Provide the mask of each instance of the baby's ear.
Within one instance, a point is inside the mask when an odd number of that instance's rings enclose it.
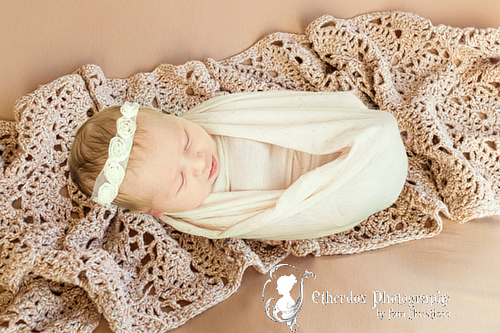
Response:
[[[131,211],[134,213],[143,213],[154,216],[159,218],[159,217],[163,216],[163,212],[157,210],[151,209],[147,211]]]

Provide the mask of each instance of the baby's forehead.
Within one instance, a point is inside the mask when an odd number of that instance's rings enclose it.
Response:
[[[177,144],[181,138],[182,132],[178,123],[178,117],[172,115],[164,114],[150,108],[139,115],[137,123],[137,130],[134,139],[134,147],[138,146],[138,159],[142,153],[142,155],[151,153],[160,149],[167,149]]]

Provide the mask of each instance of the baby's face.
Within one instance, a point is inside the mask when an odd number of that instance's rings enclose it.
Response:
[[[127,172],[120,191],[131,198],[140,198],[140,202],[146,202],[150,205],[143,211],[155,216],[160,216],[164,213],[172,213],[185,211],[193,209],[202,204],[209,194],[214,183],[219,173],[219,162],[214,141],[204,129],[198,125],[179,117],[157,113],[156,111],[148,110],[139,113],[137,121],[140,128],[146,130],[146,134],[138,138],[141,148],[137,149],[137,162],[132,172]]]

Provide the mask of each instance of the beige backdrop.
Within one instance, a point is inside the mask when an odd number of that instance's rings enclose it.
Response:
[[[99,65],[109,77],[125,77],[138,72],[151,70],[161,63],[181,64],[187,61],[208,58],[222,59],[242,51],[267,34],[278,31],[300,33],[314,19],[324,14],[345,18],[371,11],[392,10],[411,11],[431,20],[435,24],[483,28],[500,26],[500,2],[496,0],[357,0],[343,1],[321,0],[253,0],[249,1],[223,0],[202,1],[190,0],[179,1],[173,0],[138,1],[126,0],[57,1],[3,0],[0,6],[0,119],[13,119],[12,109],[15,99],[60,76],[70,73],[84,64],[91,63]],[[437,238],[412,242],[360,255],[313,258],[292,258],[284,261],[294,265],[302,272],[307,269],[317,274],[316,280],[306,279],[304,305],[298,318],[299,332],[435,332],[496,332],[500,326],[500,284],[497,278],[500,272],[499,254],[500,218],[459,225],[451,222],[445,223],[445,231]],[[288,332],[287,326],[270,321],[265,315],[261,292],[267,277],[249,269],[238,292],[226,301],[192,320],[175,332]],[[386,319],[390,310],[408,312],[412,308],[389,304],[372,309],[372,304],[329,304],[313,303],[311,296],[314,291],[336,294],[365,294],[368,302],[372,301],[373,293],[378,291],[390,294],[450,294],[449,306],[434,309],[449,312],[452,317],[445,319]],[[108,332],[107,323],[103,320],[97,332]],[[377,309],[387,313],[384,320],[377,318]]]
[[[209,57],[219,60],[240,52],[265,35],[278,31],[300,33],[314,19],[324,14],[345,18],[370,11],[393,10],[410,11],[429,19],[435,24],[445,24],[460,27],[474,26],[479,28],[500,26],[500,2],[496,0],[290,0],[252,0],[248,1],[226,0],[199,1],[195,0],[90,0],[82,1],[46,0],[42,1],[22,0],[2,0],[0,7],[0,118],[13,119],[11,108],[15,99],[60,76],[70,73],[84,64],[91,63],[99,65],[108,77],[125,77],[141,71],[149,71],[161,63],[181,64],[190,60],[200,60]]]

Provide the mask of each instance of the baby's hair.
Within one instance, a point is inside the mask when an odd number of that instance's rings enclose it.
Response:
[[[69,161],[70,174],[73,182],[80,191],[89,197],[92,195],[94,185],[95,181],[102,170],[108,157],[108,150],[111,139],[115,136],[117,131],[116,122],[121,115],[120,109],[121,105],[116,105],[104,109],[94,115],[85,122],[81,126],[76,132],[70,154]],[[128,199],[120,192],[112,203],[133,210],[143,210],[146,203],[142,203]],[[137,138],[145,133],[138,126],[136,132],[126,171],[130,173],[134,168],[134,150],[140,148]]]

